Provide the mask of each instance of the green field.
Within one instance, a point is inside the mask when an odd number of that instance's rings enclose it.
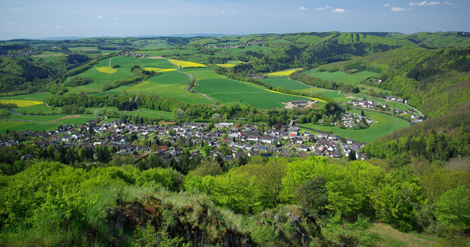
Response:
[[[346,73],[340,71],[329,73],[331,72],[319,72],[315,71],[318,69],[313,69],[308,71],[302,72],[312,76],[320,78],[324,80],[340,82],[345,82],[343,83],[354,85],[358,84],[365,79],[369,78],[370,77],[378,77],[379,74],[377,73],[366,71],[359,72],[351,75],[349,75]]]
[[[384,114],[373,112],[368,112],[366,111],[364,112],[367,117],[371,117],[374,122],[377,121],[379,122],[372,124],[369,128],[360,130],[344,129],[335,126],[331,126],[313,125],[312,123],[300,125],[301,126],[311,128],[322,131],[331,130],[335,134],[345,138],[352,138],[356,141],[361,142],[370,142],[378,138],[389,134],[397,130],[410,126],[410,123],[404,120],[391,116]],[[348,112],[356,113],[360,113],[360,111],[354,110]]]
[[[180,70],[181,72],[189,74],[193,76],[193,78],[194,78],[199,81],[201,80],[212,79],[221,79],[226,78],[226,76],[215,73],[212,68],[194,68],[190,69],[182,69]]]
[[[117,56],[109,59],[100,60],[95,67],[108,67],[110,63],[112,67],[112,65],[117,64],[121,66],[116,73],[112,74],[103,73],[94,68],[86,71],[78,75],[80,77],[88,77],[92,78],[96,82],[87,85],[83,85],[77,88],[66,88],[72,93],[76,93],[82,91],[91,91],[100,90],[103,88],[104,82],[112,82],[118,80],[122,80],[133,77],[134,73],[131,72],[131,68],[136,65],[140,66],[142,70],[148,67],[153,68],[176,68],[170,63],[164,59],[158,59],[138,58]]]
[[[148,80],[133,87],[128,89],[127,92],[137,92],[141,91],[159,95],[171,98],[175,98],[185,102],[196,104],[209,104],[214,103],[202,96],[198,95],[194,93],[186,92],[184,89],[188,86],[187,84],[190,80],[188,76],[182,73],[175,71],[172,72],[166,72],[161,75],[153,77]]]
[[[97,47],[69,47],[68,49],[73,52],[78,52],[90,50],[97,50]]]
[[[26,122],[12,121],[6,121],[0,120],[0,134],[2,134],[6,133],[6,130],[11,131],[23,131],[27,130],[36,131],[43,131],[43,130],[47,131],[56,130],[59,124],[43,124]]]
[[[288,89],[293,90],[297,90],[308,89],[309,87],[305,85],[293,80],[289,80],[289,79],[285,77],[283,78],[268,78],[260,80],[262,81],[269,84],[270,85],[274,87],[272,88],[276,88],[279,86]]]
[[[42,101],[46,98],[53,96],[52,94],[46,92],[44,93],[37,93],[25,95],[6,96],[0,97],[1,100],[7,100],[5,99],[14,100],[23,100],[38,101]]]
[[[230,105],[236,103],[241,103],[247,105],[253,105],[262,108],[267,108],[284,107],[281,102],[286,102],[294,100],[306,99],[302,97],[280,94],[267,91],[264,87],[247,82],[242,82],[229,79],[207,79],[207,80],[198,81],[199,85],[196,89],[199,93],[203,93],[225,105]]]
[[[52,108],[47,106],[43,104],[39,104],[41,105],[36,105],[24,107],[14,108],[14,110],[21,113],[25,112],[28,114],[32,113],[36,114],[40,112],[44,113],[45,114],[51,114],[55,112],[55,113],[60,114],[60,109],[52,110]]]

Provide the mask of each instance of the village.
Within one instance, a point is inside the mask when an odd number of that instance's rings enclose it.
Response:
[[[360,107],[372,110],[391,111],[395,114],[407,114],[411,115],[411,119],[416,123],[421,122],[425,119],[424,118],[418,115],[413,114],[413,110],[411,110],[403,111],[397,108],[393,109],[390,105],[386,104],[379,103],[372,100],[367,100],[367,99],[363,97],[356,100],[350,100],[347,104],[356,107]],[[388,101],[398,102],[401,103],[408,104],[408,100],[405,100],[398,97],[392,96],[387,96],[384,98]]]
[[[241,43],[240,43],[236,45],[205,45],[206,48],[238,48],[250,46],[256,46],[261,45],[265,43],[265,41],[251,41],[253,42],[248,42],[243,44]]]
[[[59,126],[56,130],[47,132],[41,131],[28,131],[10,132],[11,138],[5,138],[0,141],[0,147],[11,146],[10,153],[20,152],[13,147],[23,145],[24,141],[45,149],[51,146],[55,149],[62,147],[84,149],[89,146],[96,156],[96,147],[107,147],[112,150],[112,155],[119,155],[132,154],[135,158],[135,163],[153,152],[163,159],[178,158],[183,154],[189,155],[193,158],[208,158],[217,156],[227,161],[255,156],[268,157],[302,157],[314,155],[336,158],[349,157],[351,151],[355,152],[355,158],[365,160],[365,155],[360,153],[360,149],[364,144],[354,142],[351,138],[345,139],[332,134],[320,133],[316,136],[305,130],[301,131],[298,126],[273,126],[263,131],[264,126],[249,123],[239,127],[231,123],[218,123],[211,128],[211,123],[197,123],[154,125],[125,123],[120,120],[108,122],[104,119],[89,120],[86,125],[80,126],[67,125]],[[21,160],[35,158],[35,153],[21,155]],[[160,145],[150,145],[153,143],[160,143]]]

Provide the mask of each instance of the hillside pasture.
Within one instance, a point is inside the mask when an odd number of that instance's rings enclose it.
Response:
[[[221,79],[226,78],[226,76],[215,73],[212,68],[193,68],[191,69],[184,69],[180,70],[181,72],[189,74],[194,78],[197,80],[216,79]]]
[[[226,63],[228,64],[217,64],[217,66],[227,68],[231,68],[236,66],[236,64],[232,64]]]
[[[350,129],[342,129],[335,126],[331,126],[315,125],[311,123],[307,124],[302,124],[299,126],[310,128],[321,131],[325,131],[330,130],[335,134],[345,138],[352,138],[356,141],[361,142],[370,142],[378,138],[389,134],[397,130],[410,126],[410,123],[404,120],[388,115],[380,113],[364,111],[366,117],[371,117],[374,122],[369,128],[365,129],[356,130]],[[348,112],[355,113],[360,113],[361,111],[356,110],[348,111]]]
[[[353,74],[350,75],[344,72],[339,71],[333,72],[317,72],[317,69],[313,69],[308,71],[302,72],[321,79],[324,80],[340,82],[347,84],[355,85],[360,83],[364,80],[370,77],[378,77],[379,75],[380,74],[374,72],[364,71]]]
[[[10,131],[23,131],[27,130],[36,131],[49,131],[56,130],[59,124],[43,124],[28,122],[14,121],[10,121],[0,120],[0,134],[4,134],[7,130]]]
[[[193,62],[170,59],[169,61],[173,63],[180,68],[202,68],[207,67],[206,65]]]
[[[185,102],[200,104],[204,103],[209,104],[214,103],[204,97],[196,94],[185,91],[185,88],[189,85],[187,84],[190,80],[188,76],[182,73],[175,71],[170,72],[157,76],[153,77],[148,80],[144,82],[134,86],[128,89],[127,92],[145,92],[162,96],[170,98],[175,98]]]
[[[281,103],[296,100],[302,100],[307,98],[301,97],[274,93],[266,90],[262,87],[248,82],[242,82],[226,78],[222,79],[208,79],[200,81],[196,89],[199,93],[203,93],[225,105],[231,105],[237,103],[248,105],[253,105],[257,107],[268,109],[268,108],[283,107],[285,106]]]
[[[47,92],[43,92],[45,93],[39,93],[29,94],[10,96],[6,96],[0,97],[0,100],[16,100],[33,101],[41,101],[41,102],[46,98],[53,96],[53,95]]]
[[[309,87],[296,81],[292,80],[289,79],[284,77],[285,78],[268,78],[260,80],[270,85],[274,88],[281,87],[292,90],[297,90],[308,89]]]

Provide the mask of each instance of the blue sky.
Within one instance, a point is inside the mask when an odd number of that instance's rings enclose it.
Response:
[[[369,32],[373,31],[411,33],[423,31],[431,32],[444,31],[470,31],[470,0],[429,1],[411,0],[359,0],[353,1],[329,0],[325,1],[283,0],[209,0],[205,1],[201,0],[136,0],[132,1],[112,0],[78,0],[74,1],[64,0],[0,0],[0,40],[24,38],[70,37],[161,35],[199,33],[245,34],[260,33],[283,33],[337,31],[350,32]]]

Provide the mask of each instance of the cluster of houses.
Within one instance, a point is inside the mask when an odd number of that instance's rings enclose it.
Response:
[[[357,125],[363,123],[367,124],[369,126],[373,124],[374,123],[371,119],[356,113],[342,113],[341,116],[341,121],[343,125],[347,128],[352,128]]]
[[[401,98],[394,96],[386,96],[385,99],[389,101],[401,102],[402,103],[408,104],[408,100],[404,100]]]
[[[249,42],[242,44],[240,43],[236,45],[207,45],[204,47],[209,48],[237,48],[251,46],[257,46],[265,43],[265,41],[251,41],[253,42]]]
[[[14,53],[5,54],[1,54],[0,57],[12,57],[23,56],[21,57],[35,55],[40,54],[44,51],[42,50],[28,50],[26,51]]]
[[[208,156],[218,156],[228,161],[236,158],[256,156],[269,157],[297,157],[314,155],[341,158],[342,154],[338,146],[343,144],[339,143],[340,138],[336,135],[320,134],[316,137],[307,131],[301,134],[297,126],[282,126],[281,130],[273,127],[263,131],[254,124],[247,124],[241,128],[231,123],[218,123],[212,131],[207,131],[207,123],[190,123],[179,125],[154,125],[125,123],[120,120],[116,120],[112,122],[107,122],[103,119],[89,120],[86,125],[80,126],[65,125],[60,127],[56,130],[48,132],[40,131],[20,131],[14,133],[20,138],[25,138],[40,147],[46,148],[52,145],[56,149],[62,146],[69,148],[77,147],[84,148],[88,146],[94,151],[97,146],[104,145],[115,148],[117,155],[134,154],[137,161],[151,152],[155,152],[162,157],[179,157],[183,152],[185,147],[198,147],[202,143],[212,148]],[[161,146],[156,150],[144,145],[135,145],[134,140],[146,140],[150,138],[158,138],[172,145]],[[0,140],[0,146],[17,146],[21,143],[8,139]],[[195,157],[202,155],[198,149],[194,148],[190,156]],[[34,153],[23,159],[34,158]],[[353,145],[348,150],[357,147]]]
[[[283,102],[283,103],[285,106],[285,108],[290,109],[306,107],[309,107],[318,102],[315,100],[308,100],[310,101],[304,100],[296,100],[294,101],[290,101],[286,103]]]
[[[133,51],[124,51],[126,52],[121,52],[120,55],[123,56],[141,57],[150,57],[146,54],[136,53]]]

